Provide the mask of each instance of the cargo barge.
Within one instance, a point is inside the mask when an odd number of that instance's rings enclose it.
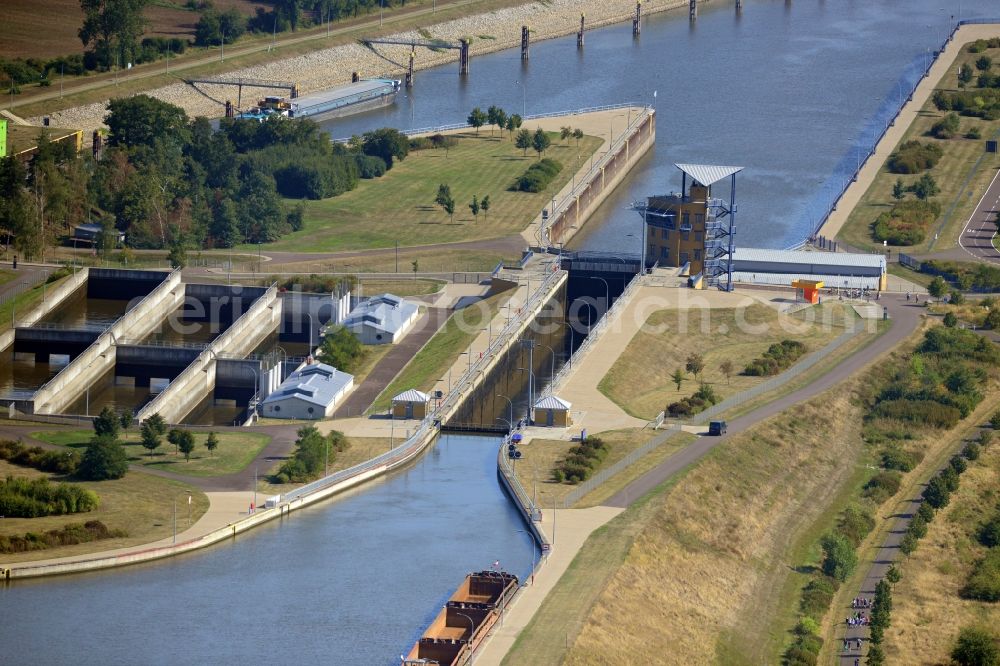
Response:
[[[293,118],[312,118],[319,119],[340,117],[393,104],[402,82],[391,79],[368,79],[326,90],[297,97],[267,97],[260,101],[257,106],[239,114],[241,118],[263,120],[270,115],[278,114]]]
[[[503,612],[518,588],[517,576],[506,572],[489,570],[469,574],[402,661],[402,666],[425,666],[430,663],[442,666],[463,666],[469,663],[476,650],[496,623],[502,620]]]

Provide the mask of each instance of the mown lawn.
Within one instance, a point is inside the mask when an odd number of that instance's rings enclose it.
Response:
[[[19,554],[0,555],[0,562],[21,562],[84,554],[147,543],[171,536],[173,528],[174,501],[177,505],[177,529],[179,533],[198,520],[208,508],[208,500],[204,493],[192,486],[145,473],[130,471],[123,479],[97,482],[74,482],[99,494],[100,505],[95,511],[70,515],[26,519],[22,518],[7,518],[0,521],[0,534],[7,536],[58,529],[68,524],[99,520],[112,530],[125,530],[128,536]],[[46,477],[53,481],[62,481],[67,479],[0,461],[0,476],[12,475],[29,478]],[[192,499],[189,524],[187,498],[190,493]]]
[[[409,362],[373,403],[368,412],[375,413],[388,409],[393,396],[411,388],[428,392],[440,378],[444,376],[480,331],[510,297],[514,291],[510,290],[493,295],[481,302],[486,306],[481,308],[478,303],[454,313],[442,327]]]
[[[218,476],[237,472],[245,468],[270,441],[270,436],[258,433],[244,433],[218,432],[219,445],[215,451],[209,452],[205,446],[208,432],[194,432],[196,445],[189,462],[185,460],[183,455],[175,452],[174,446],[165,440],[150,456],[148,450],[141,446],[138,428],[134,428],[122,439],[131,463],[167,470],[179,474],[198,477]],[[93,435],[92,430],[72,430],[68,431],[43,431],[31,433],[34,438],[52,444],[77,448],[85,448]]]
[[[935,179],[942,192],[933,199],[941,205],[941,214],[931,226],[922,244],[900,248],[905,253],[918,253],[956,248],[958,237],[1000,165],[1000,156],[984,154],[985,142],[1000,132],[1000,122],[961,116],[961,135],[949,140],[939,140],[928,134],[932,126],[947,114],[937,110],[932,99],[928,100],[900,141],[917,140],[938,145],[944,150],[944,155],[935,167],[928,171]],[[873,240],[870,225],[883,212],[890,210],[895,202],[891,195],[893,186],[899,178],[906,186],[917,180],[921,174],[905,175],[892,174],[883,164],[877,177],[854,209],[837,238],[863,249],[878,249],[882,244]],[[973,64],[982,55],[968,53],[966,46],[938,84],[938,90],[957,90],[957,73],[963,63]],[[980,131],[981,139],[965,139],[964,134],[975,127]],[[1000,60],[1000,49],[988,49],[986,53],[996,61]],[[938,240],[934,241],[935,232],[940,234]]]
[[[807,345],[807,354],[822,347],[844,332],[845,322],[854,323],[856,316],[837,302],[816,306],[791,316],[780,314],[771,307],[756,304],[744,309],[715,309],[691,315],[675,309],[655,311],[598,385],[599,390],[630,414],[651,421],[669,403],[694,393],[702,381],[711,384],[722,400],[764,381],[769,377],[746,376],[739,374],[750,361],[760,356],[770,345],[785,339],[799,340]],[[687,357],[692,354],[703,355],[705,367],[698,379],[687,372],[679,390],[671,377],[677,368],[684,370]],[[733,375],[726,377],[720,366],[726,359],[734,365]],[[652,357],[658,360],[653,366],[648,362]]]
[[[329,199],[307,202],[304,228],[268,245],[264,250],[313,252],[392,247],[398,242],[400,246],[427,245],[501,237],[521,232],[600,145],[601,139],[585,136],[578,144],[574,139],[560,140],[557,133],[550,133],[552,145],[544,156],[561,162],[564,168],[542,193],[510,192],[507,188],[539,157],[531,150],[524,156],[505,132],[503,139],[483,127],[477,137],[473,132],[458,134],[458,144],[448,151],[431,149],[414,152],[381,178],[361,181],[356,189]],[[434,201],[440,184],[448,184],[456,204],[453,220]],[[480,212],[477,222],[468,206],[474,195],[480,199],[488,194],[492,205],[487,215]]]

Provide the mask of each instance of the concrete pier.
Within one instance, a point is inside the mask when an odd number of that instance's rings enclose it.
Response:
[[[585,14],[581,13],[580,20],[580,28],[577,34],[577,48],[583,48],[584,44],[585,20]]]
[[[521,32],[521,60],[526,62],[529,58],[530,36],[530,31],[527,25],[522,25]]]
[[[641,33],[641,0],[637,0],[634,14],[632,27],[633,37],[638,37]]]

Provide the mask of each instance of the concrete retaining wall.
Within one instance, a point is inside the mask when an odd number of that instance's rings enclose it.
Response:
[[[29,327],[35,324],[58,306],[84,285],[86,284],[89,272],[89,268],[82,268],[67,278],[64,282],[54,289],[47,290],[43,302],[18,319],[15,324],[19,327]],[[15,340],[15,331],[13,327],[0,335],[0,350],[6,350]]]
[[[42,414],[59,413],[72,403],[87,386],[114,366],[115,360],[114,345],[116,340],[126,338],[141,338],[157,327],[183,300],[180,271],[176,270],[168,275],[157,287],[120,318],[87,349],[34,394],[34,412]]]

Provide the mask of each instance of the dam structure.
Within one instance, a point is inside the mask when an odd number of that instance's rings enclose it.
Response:
[[[107,406],[133,412],[140,421],[157,412],[170,423],[242,423],[253,417],[254,407],[312,352],[312,344],[320,339],[319,328],[337,318],[339,312],[333,295],[278,292],[276,287],[184,283],[179,272],[83,268],[46,294],[42,304],[21,318],[0,340],[0,401],[12,416],[52,417],[59,415],[91,416]],[[228,406],[221,421],[213,411],[218,403]]]

